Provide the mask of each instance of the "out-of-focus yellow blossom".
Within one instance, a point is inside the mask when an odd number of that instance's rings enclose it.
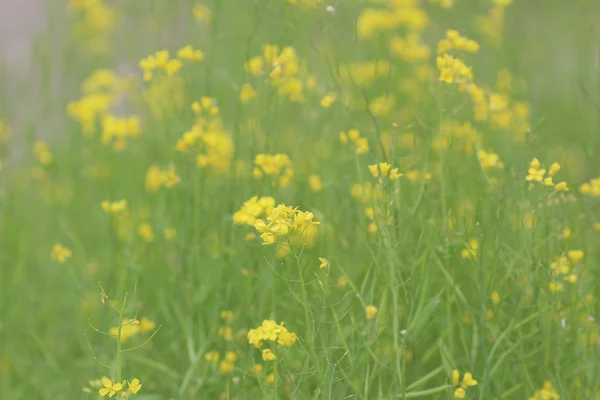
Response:
[[[384,177],[389,177],[390,180],[396,180],[403,176],[403,174],[398,172],[398,168],[394,168],[392,169],[390,164],[384,162],[382,163],[374,164],[368,166],[369,170],[374,178],[378,178],[379,176]]]
[[[471,239],[465,248],[461,250],[461,258],[466,259],[473,259],[477,256],[479,247],[479,243],[477,239]]]
[[[497,291],[493,291],[490,297],[491,300],[493,304],[497,304],[496,305],[500,303],[500,296],[498,292]]]
[[[431,55],[431,50],[418,33],[408,33],[405,38],[398,36],[393,37],[390,42],[391,52],[407,62],[420,62],[428,60]]]
[[[65,247],[60,244],[55,244],[52,249],[50,254],[52,259],[61,263],[63,263],[72,256],[72,251],[69,249]]]
[[[378,309],[376,306],[372,305],[369,305],[365,306],[365,308],[366,320],[371,320],[375,319],[375,318],[378,313]]]
[[[335,102],[336,98],[334,94],[326,94],[328,95],[324,96],[320,103],[321,107],[326,108],[328,108]]]
[[[329,267],[330,265],[330,260],[327,258],[319,257],[320,265],[319,267],[320,269]]]
[[[249,372],[252,374],[258,377],[261,377],[264,373],[264,367],[260,364],[254,364],[250,367]]]
[[[230,322],[233,320],[234,315],[233,311],[229,310],[222,310],[220,313],[220,317],[224,320]]]
[[[436,64],[440,73],[439,80],[446,83],[450,84],[455,82],[462,83],[473,79],[473,75],[470,67],[467,67],[462,60],[454,57],[447,53],[444,53],[436,58]]]
[[[199,49],[194,49],[191,45],[187,45],[180,49],[177,54],[178,58],[184,61],[188,61],[192,62],[197,61],[202,61],[204,58],[204,53]]]
[[[598,178],[594,178],[587,182],[580,185],[579,188],[579,192],[584,195],[589,195],[591,196],[600,198],[600,177]]]
[[[204,354],[204,356],[205,360],[215,365],[219,363],[220,357],[219,353],[216,351],[210,351]]]
[[[322,190],[323,188],[323,184],[321,179],[319,175],[310,175],[308,179],[308,183],[310,188],[312,192],[318,192]]]
[[[254,161],[255,166],[253,170],[253,175],[256,179],[260,179],[265,176],[269,176],[282,188],[290,185],[293,174],[292,163],[289,157],[285,154],[257,154]]]
[[[337,282],[337,286],[339,290],[343,290],[347,287],[348,283],[348,279],[346,276],[342,275],[338,278]]]
[[[244,83],[241,88],[240,93],[240,101],[245,104],[247,104],[251,102],[256,96],[256,92],[252,85],[249,83]]]
[[[145,187],[148,192],[156,192],[162,188],[170,188],[180,183],[181,179],[177,174],[173,165],[170,166],[166,169],[162,169],[156,165],[152,165],[147,171],[145,181]]]
[[[127,206],[127,201],[125,200],[121,200],[113,202],[107,201],[106,200],[101,202],[101,206],[104,211],[108,214],[116,214],[121,212],[125,210]]]
[[[205,22],[209,22],[212,18],[212,11],[204,5],[202,4],[197,4],[193,7],[192,11],[194,18],[198,21]]]
[[[48,143],[44,141],[37,141],[34,145],[33,151],[39,163],[43,165],[48,165],[52,163],[53,157],[49,147]]]
[[[151,242],[154,241],[154,235],[153,230],[150,224],[146,223],[143,223],[138,226],[138,233],[143,240],[147,242]]]
[[[340,132],[339,137],[342,144],[346,144],[350,141],[354,146],[354,150],[357,155],[364,154],[369,151],[369,144],[367,139],[360,136],[360,132],[356,129],[352,129],[347,132]]]
[[[396,2],[389,2],[390,9],[378,8],[364,8],[357,19],[357,34],[360,39],[369,39],[375,37],[381,33],[392,31],[401,26],[405,27],[410,31],[421,32],[429,23],[429,18],[426,12],[419,8],[417,2],[394,1]]]
[[[125,342],[132,337],[138,334],[142,334],[147,333],[154,330],[156,326],[156,323],[144,316],[140,321],[132,320],[124,318],[121,322],[121,342]],[[111,327],[108,333],[116,339],[118,335],[119,326],[114,326],[116,327]]]
[[[542,389],[536,391],[528,400],[559,400],[560,396],[557,391],[554,387],[552,381],[544,381]]]
[[[126,146],[128,140],[138,138],[141,133],[140,121],[137,117],[133,116],[123,118],[112,115],[105,115],[102,120],[102,133],[100,139],[104,145],[111,145],[115,151],[123,150]]]
[[[379,60],[377,61],[372,61],[356,62],[340,66],[339,74],[341,79],[344,84],[355,84],[359,86],[367,86],[373,82],[376,78],[389,76],[391,67],[388,61]]]
[[[494,168],[500,169],[504,168],[504,164],[500,161],[500,157],[496,153],[492,152],[487,152],[484,150],[479,150],[478,154],[481,165],[484,170],[488,170]]]
[[[177,233],[176,229],[172,228],[164,228],[163,231],[163,235],[166,240],[170,240],[174,239],[177,235]]]

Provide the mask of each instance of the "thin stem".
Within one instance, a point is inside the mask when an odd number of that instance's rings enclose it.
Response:
[[[448,389],[453,388],[453,385],[444,385],[439,387],[420,391],[411,392],[405,393],[407,394],[396,395],[395,398],[400,398],[400,397],[405,399],[410,398],[415,398],[427,396],[445,391]]]
[[[288,237],[288,243],[293,254],[297,265],[300,280],[302,300],[304,311],[306,327],[306,339],[310,349],[312,357],[314,358],[315,365],[317,370],[317,375],[321,377],[320,369],[316,352],[314,344],[314,339],[312,329],[312,325],[310,315],[307,292],[304,279],[302,267],[300,263],[300,258],[304,249],[304,246],[300,253],[296,254],[295,250],[292,245]]]

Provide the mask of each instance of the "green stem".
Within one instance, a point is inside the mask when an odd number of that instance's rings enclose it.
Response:
[[[419,391],[410,392],[403,394],[395,396],[396,398],[400,398],[400,397],[405,399],[422,397],[442,392],[453,387],[453,385],[444,385],[442,386],[430,389]]]
[[[299,276],[301,288],[302,302],[304,310],[305,319],[306,327],[306,340],[311,352],[317,371],[317,376],[321,376],[320,371],[318,360],[314,344],[314,340],[311,320],[310,315],[309,306],[307,298],[307,293],[305,281],[301,264],[300,263],[300,259],[302,252],[297,255],[291,243],[288,238],[288,243],[291,249],[295,259],[297,265]]]

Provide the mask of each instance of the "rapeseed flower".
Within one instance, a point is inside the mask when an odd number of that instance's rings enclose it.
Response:
[[[72,254],[71,250],[65,247],[60,244],[55,244],[52,249],[51,254],[52,261],[53,260],[60,262],[58,263],[63,263],[72,256]]]

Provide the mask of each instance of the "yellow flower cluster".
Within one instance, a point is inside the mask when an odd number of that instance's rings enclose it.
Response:
[[[440,135],[433,140],[432,147],[436,150],[441,150],[449,148],[452,144],[452,148],[460,154],[469,155],[473,154],[476,144],[481,141],[482,136],[475,128],[471,122],[467,122],[461,123],[455,120],[447,120],[442,123]]]
[[[355,62],[340,66],[339,73],[341,81],[345,84],[355,84],[359,86],[367,86],[377,78],[388,76],[391,68],[390,63],[384,60],[379,60],[377,61],[371,61]]]
[[[108,396],[111,398],[118,393],[118,398],[128,398],[130,394],[137,394],[142,386],[138,378],[135,378],[131,381],[116,382],[111,379],[104,377],[97,382],[93,381],[90,381],[90,386],[97,388],[99,387],[98,391],[99,395],[103,397]],[[124,390],[126,383],[128,387],[127,390]]]
[[[219,352],[215,351],[210,351],[204,354],[204,359],[214,365],[218,365],[220,374],[225,375],[231,373],[233,370],[238,357],[236,352],[232,351],[227,351],[224,356],[224,359],[220,361],[220,356]]]
[[[127,201],[125,200],[121,200],[113,202],[111,202],[106,200],[101,202],[101,206],[105,213],[110,214],[117,214],[125,210],[127,206]]]
[[[257,348],[261,348],[264,341],[278,342],[278,344],[290,347],[294,344],[297,339],[297,335],[293,332],[289,332],[282,322],[281,324],[277,324],[274,320],[264,320],[260,326],[255,329],[250,329],[248,332],[247,337],[250,344]],[[271,360],[276,358],[273,353],[268,353],[268,357],[272,357]],[[263,351],[263,359],[265,359],[265,354]]]
[[[293,234],[305,234],[310,226],[321,224],[318,222],[314,221],[314,213],[307,211],[300,211],[298,207],[294,208],[283,204],[280,204],[273,208],[266,218],[266,221],[262,219],[257,219],[254,225],[255,229],[261,234],[260,236],[263,241],[263,245],[271,245],[277,243],[278,239],[285,238]]]
[[[196,116],[195,123],[189,131],[184,132],[183,136],[178,140],[175,147],[177,151],[185,153],[192,151],[195,155],[198,168],[206,168],[211,167],[213,172],[219,175],[226,173],[229,169],[234,150],[234,144],[229,134],[225,129],[219,115],[219,109],[214,98],[202,97],[201,102],[192,102],[192,109]]]
[[[170,188],[180,183],[181,179],[178,175],[173,165],[171,165],[165,169],[163,169],[155,165],[149,167],[146,173],[145,182],[145,187],[148,192],[156,192],[162,188]]]
[[[262,216],[269,215],[275,206],[275,199],[269,196],[257,197],[259,196],[254,196],[244,203],[240,209],[233,214],[233,220],[236,225],[249,225],[253,226],[258,218]]]
[[[52,163],[53,157],[49,147],[48,143],[44,141],[38,141],[34,143],[33,151],[38,161],[42,165],[48,165]]]
[[[580,185],[579,188],[580,193],[582,194],[600,198],[600,177],[598,178],[594,178],[587,182]]]
[[[204,5],[202,4],[197,4],[192,8],[192,13],[194,17],[197,21],[204,22],[209,22],[212,18],[212,11]]]
[[[267,74],[270,85],[277,89],[278,96],[286,98],[293,102],[305,102],[304,88],[314,86],[313,80],[308,74],[306,66],[298,57],[294,48],[290,46],[285,47],[280,50],[278,46],[270,44],[265,44],[262,48],[262,55],[258,55],[251,58],[245,62],[244,67],[252,76],[257,77]]]
[[[482,149],[478,151],[478,155],[479,159],[481,165],[484,170],[489,170],[493,168],[500,169],[504,168],[504,164],[500,159],[499,155],[493,152],[492,151],[488,152]]]
[[[544,381],[542,389],[536,391],[533,396],[529,397],[529,400],[559,400],[560,396],[557,391],[554,387],[552,381]]]
[[[351,142],[354,146],[355,153],[358,155],[367,153],[369,150],[369,144],[367,139],[360,136],[360,132],[356,129],[352,129],[347,132],[340,132],[339,137],[341,143],[344,144]]]
[[[461,258],[466,259],[473,259],[477,256],[479,248],[479,241],[476,239],[471,239],[466,246],[466,247],[461,250]]]
[[[425,11],[418,7],[418,2],[412,1],[391,1],[386,3],[391,7],[387,9],[383,8],[367,8],[363,9],[357,20],[357,34],[360,39],[369,39],[375,37],[381,33],[395,30],[400,27],[404,27],[411,31],[421,31],[425,29],[429,23],[429,17]]]
[[[52,249],[50,254],[52,259],[52,260],[57,261],[60,263],[64,263],[66,260],[72,256],[72,254],[71,250],[67,248],[60,244],[55,244]]]
[[[454,392],[454,397],[460,399],[465,398],[467,389],[470,387],[476,386],[478,383],[473,377],[470,372],[466,372],[463,376],[462,382],[460,382],[460,387],[456,388]],[[456,369],[452,371],[452,385],[459,386],[460,374]]]
[[[100,0],[70,0],[68,4],[70,8],[74,11],[76,22],[73,24],[71,33],[75,40],[79,43],[82,50],[94,55],[107,54],[110,50],[110,35],[116,24],[117,20],[116,9]]]
[[[393,37],[390,42],[390,48],[392,53],[398,56],[403,60],[407,62],[419,62],[428,60],[431,55],[431,50],[427,44],[423,40],[420,34],[413,32],[407,34],[405,38],[398,36]]]
[[[283,187],[289,186],[294,175],[291,159],[285,154],[280,153],[276,154],[257,154],[254,161],[253,176],[257,179],[262,179],[265,175],[272,177],[278,186]]]
[[[437,50],[438,54],[442,54],[447,53],[453,50],[457,51],[461,51],[469,53],[475,53],[479,51],[480,45],[475,41],[466,37],[460,35],[458,31],[450,29],[446,31],[446,37],[438,42],[438,46]]]
[[[371,173],[374,178],[378,178],[379,176],[384,177],[389,177],[390,180],[396,180],[403,176],[403,174],[398,172],[398,168],[394,168],[392,169],[390,164],[383,162],[384,163],[373,164],[368,166]]]
[[[553,177],[561,168],[560,164],[556,163],[556,162],[551,165],[546,177],[546,169],[543,168],[540,162],[536,157],[531,161],[526,178],[525,176],[526,181],[531,182],[530,187],[531,188],[534,182],[541,183],[545,186],[554,186],[556,191],[569,191],[568,187],[566,182],[560,182],[554,185]]]
[[[436,57],[436,64],[440,73],[439,80],[446,83],[451,84],[455,82],[460,83],[470,82],[473,78],[471,67],[467,67],[463,61],[447,53],[444,53]]]
[[[572,266],[577,263],[583,258],[584,254],[583,250],[571,250],[567,252],[567,256],[560,256],[550,264],[551,273],[554,280],[549,283],[549,290],[551,293],[564,292],[564,285],[559,279],[572,283],[576,283],[578,279],[576,274],[572,273]]]
[[[140,123],[138,118],[134,116],[126,117],[117,117],[113,115],[106,115],[102,121],[102,132],[100,140],[104,145],[108,145],[112,144],[113,150],[118,151],[123,150],[127,145],[127,140],[138,138],[141,132]]]
[[[82,128],[83,133],[88,137],[93,136],[96,130],[96,124],[109,114],[110,107],[114,104],[117,95],[121,93],[127,89],[128,83],[125,79],[117,77],[112,71],[104,69],[99,69],[94,71],[81,85],[81,90],[84,96],[78,100],[69,103],[67,107],[67,112],[70,117],[78,121]]]
[[[147,82],[152,80],[157,71],[164,71],[168,77],[178,72],[183,66],[183,61],[196,62],[203,60],[204,56],[202,50],[194,49],[191,45],[187,45],[179,50],[177,54],[178,58],[171,58],[169,50],[160,50],[140,60],[139,66],[143,73],[143,80]]]
[[[135,319],[137,318],[128,319],[124,318],[121,322],[121,332],[120,341],[124,342],[136,335],[140,334],[144,334],[154,330],[156,327],[156,323],[153,321],[145,317],[140,320]],[[108,333],[112,336],[116,338],[118,337],[119,327],[115,326],[116,327],[111,327]]]

